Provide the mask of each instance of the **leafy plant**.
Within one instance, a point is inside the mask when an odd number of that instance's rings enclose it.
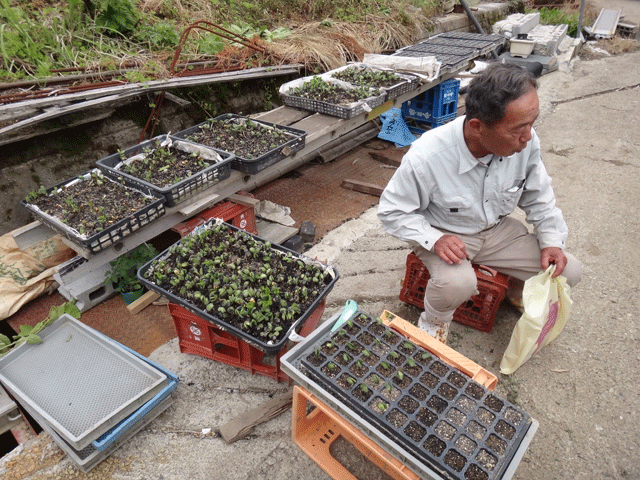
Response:
[[[567,35],[575,38],[577,34],[578,23],[579,19],[579,11],[574,9],[566,8],[542,7],[538,9],[525,10],[528,13],[540,12],[540,24],[545,25],[557,25],[568,24]],[[587,25],[591,23],[595,20],[595,16],[591,11],[591,9],[587,9],[583,19],[583,25]]]
[[[81,312],[75,305],[75,301],[71,301],[58,306],[52,306],[46,319],[33,326],[25,325],[20,325],[20,329],[19,333],[13,336],[11,341],[5,334],[0,334],[0,357],[8,353],[10,349],[25,342],[29,344],[40,344],[44,340],[37,334],[47,326],[52,324],[57,319],[64,314],[68,314],[77,319],[81,317]]]
[[[117,292],[124,293],[139,290],[143,287],[136,275],[138,269],[147,262],[157,255],[157,250],[152,246],[145,243],[126,254],[121,256],[111,264],[111,269],[105,273],[105,284],[111,283],[115,284]]]

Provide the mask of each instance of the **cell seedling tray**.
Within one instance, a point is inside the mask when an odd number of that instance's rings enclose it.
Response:
[[[76,450],[82,450],[115,425],[133,413],[165,388],[168,384],[166,375],[131,353],[66,313],[39,333],[44,343],[31,345],[24,343],[13,349],[0,359],[0,381],[12,392],[19,403],[35,411]]]
[[[166,207],[172,207],[194,196],[198,193],[229,177],[231,172],[231,165],[235,158],[234,154],[199,145],[177,140],[168,135],[163,135],[149,140],[97,161],[97,166],[108,176],[114,179],[123,178],[126,184],[134,188],[152,195],[166,198]],[[211,162],[210,166],[191,175],[171,185],[159,186],[125,172],[123,167],[132,162],[143,162],[148,151],[156,149],[165,149],[170,152],[170,148],[184,152],[194,153],[204,160]]]
[[[320,329],[282,358],[283,369],[296,380],[302,380],[303,386],[316,385],[319,390],[315,393],[340,405],[345,405],[353,420],[370,425],[385,438],[386,445],[397,444],[395,456],[418,460],[410,464],[416,472],[429,478],[464,479],[479,478],[489,480],[510,478],[538,424],[519,408],[500,398],[483,385],[468,377],[468,373],[449,364],[452,358],[440,358],[430,349],[426,349],[420,340],[401,335],[385,323],[359,312],[351,323],[332,334],[329,325]],[[406,333],[418,329],[407,324]],[[398,352],[397,359],[388,352]]]
[[[218,121],[241,125],[248,121],[258,124],[267,129],[276,129],[285,133],[287,140],[283,143],[270,150],[259,157],[251,159],[243,157],[232,152],[235,157],[231,164],[233,169],[250,174],[255,174],[276,163],[304,148],[307,132],[297,129],[260,120],[256,120],[236,114],[224,114],[213,119],[213,121]],[[206,130],[211,123],[207,121],[185,130],[179,132],[172,136],[176,138],[182,139],[211,147],[222,148],[214,141],[210,143],[206,143],[196,138],[197,134]]]
[[[153,197],[153,201],[137,211],[117,221],[105,229],[90,236],[82,234],[64,223],[57,217],[47,214],[35,205],[22,199],[21,204],[39,218],[42,222],[74,243],[88,249],[92,253],[97,253],[107,248],[146,225],[165,214],[165,196],[147,195]],[[103,174],[99,169],[95,169],[72,180],[68,180],[46,190],[47,196],[60,189],[70,187],[75,183],[90,178],[91,173]],[[132,192],[142,195],[143,193],[138,190],[132,189],[118,183],[107,177],[103,179],[121,185],[123,193]],[[119,201],[115,198],[110,200],[115,202]]]
[[[138,272],[138,277],[147,288],[156,292],[198,316],[267,353],[278,353],[285,346],[291,331],[298,332],[306,320],[318,307],[334,286],[339,276],[337,270],[277,244],[272,244],[257,236],[241,230],[218,219],[212,219],[195,229],[172,246],[141,267]],[[328,283],[317,283],[317,295],[307,295],[308,306],[290,321],[286,331],[282,328],[276,339],[259,338],[249,333],[257,325],[248,326],[232,324],[223,317],[227,310],[248,309],[244,313],[235,316],[245,321],[266,321],[252,315],[259,310],[255,303],[267,302],[270,307],[277,300],[280,311],[292,309],[295,302],[275,292],[291,288],[287,286],[288,277],[294,277],[302,273],[298,267],[287,271],[287,264],[304,265],[329,277]],[[193,269],[188,274],[195,283],[181,292],[169,291],[171,285],[165,283],[176,280],[172,269],[170,278],[158,280],[156,274],[162,277],[162,271],[168,263],[174,264],[180,262],[180,267]],[[198,251],[181,251],[193,241],[217,249],[217,253],[207,253],[204,261],[194,269],[193,259],[199,256],[206,247],[193,247]],[[256,253],[260,248],[274,255],[282,269],[273,264],[268,273],[261,270],[266,264]],[[231,284],[240,296],[236,296],[233,304],[218,302],[217,297],[224,294],[217,288],[229,289]],[[224,267],[234,271],[218,286],[212,278],[222,271]],[[245,288],[243,280],[247,275],[256,277]],[[254,253],[244,251],[249,244],[254,245]],[[240,275],[240,271],[249,268],[252,272]],[[208,234],[212,235],[210,240],[197,236]],[[220,241],[222,233],[228,234],[228,239]],[[214,232],[219,225],[223,228],[220,234]],[[244,294],[250,288],[255,288],[256,292]],[[296,287],[296,296],[301,289]],[[221,255],[226,258],[223,263]],[[302,309],[300,301],[297,306]],[[240,283],[243,288],[238,290]]]

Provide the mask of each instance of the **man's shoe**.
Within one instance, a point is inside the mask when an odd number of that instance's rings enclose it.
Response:
[[[453,313],[435,316],[430,315],[426,312],[422,312],[418,321],[418,326],[420,329],[445,344],[447,338],[450,325],[453,318]]]

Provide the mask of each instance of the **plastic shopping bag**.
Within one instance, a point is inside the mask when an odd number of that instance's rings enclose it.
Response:
[[[500,366],[501,374],[512,374],[536,352],[554,339],[561,333],[568,318],[572,303],[570,296],[570,288],[566,283],[566,278],[562,276],[552,279],[552,275],[555,270],[555,265],[551,265],[547,270],[531,278],[525,282],[523,292],[523,300],[524,312],[515,327],[508,346],[503,356]]]

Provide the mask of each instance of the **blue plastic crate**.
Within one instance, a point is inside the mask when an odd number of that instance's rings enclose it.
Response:
[[[427,124],[433,128],[449,121],[457,115],[457,105],[460,83],[458,79],[451,79],[443,82],[407,101],[402,104],[402,114],[405,119],[414,119]]]
[[[449,115],[435,117],[431,117],[430,122],[423,122],[411,121],[407,124],[409,131],[415,135],[421,135],[429,129],[435,128],[451,121],[455,119],[458,113],[454,113]]]
[[[114,343],[123,348],[160,371],[166,375],[168,383],[166,387],[162,390],[154,397],[143,405],[134,413],[116,425],[92,442],[92,446],[99,451],[104,451],[111,445],[137,424],[158,405],[170,395],[176,388],[179,382],[178,377],[174,374],[163,367],[134,351],[114,340],[110,339]]]

